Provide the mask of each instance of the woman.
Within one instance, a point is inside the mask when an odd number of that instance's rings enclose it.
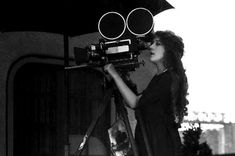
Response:
[[[137,117],[137,124],[135,132],[135,137],[140,156],[148,156],[147,151],[145,146],[143,134],[141,130],[141,126],[140,119],[142,119],[153,156],[175,156],[180,154],[181,143],[178,131],[179,126],[182,121],[184,116],[187,112],[186,106],[188,102],[186,98],[188,86],[187,79],[183,65],[181,61],[184,51],[184,44],[181,38],[170,31],[158,31],[153,34],[152,41],[149,46],[150,56],[150,60],[156,67],[156,75],[152,79],[142,94],[138,96],[127,86],[112,64],[107,64],[104,68],[111,76],[127,104],[140,113],[141,118]]]

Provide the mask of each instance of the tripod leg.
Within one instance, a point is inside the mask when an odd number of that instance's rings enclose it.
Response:
[[[97,123],[100,117],[103,113],[112,95],[112,89],[109,89],[105,95],[104,99],[103,100],[102,104],[100,108],[96,118],[93,120],[88,129],[82,141],[78,147],[75,153],[75,156],[80,156],[80,155],[82,152],[89,138]]]
[[[127,130],[131,143],[132,148],[133,150],[134,156],[138,156],[139,154],[138,155],[138,150],[135,142],[131,128],[128,117],[126,113],[123,113],[124,122],[127,128]]]
[[[122,100],[120,99],[122,99],[120,95],[119,94],[115,96],[115,101],[117,108],[118,106],[118,111],[123,119],[125,126],[126,124],[127,131],[131,144],[132,149],[134,154],[134,156],[139,156],[138,150],[135,142],[131,128],[127,114],[127,111]]]

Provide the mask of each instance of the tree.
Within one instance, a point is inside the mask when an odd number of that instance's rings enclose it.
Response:
[[[200,143],[199,141],[202,131],[199,123],[199,127],[197,127],[193,124],[191,127],[183,132],[183,141],[182,152],[182,156],[212,156],[212,151],[207,142]]]

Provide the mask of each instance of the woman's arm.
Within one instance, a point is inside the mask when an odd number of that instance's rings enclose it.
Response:
[[[141,96],[137,96],[126,84],[118,73],[115,69],[113,65],[111,64],[109,64],[104,67],[104,70],[108,72],[113,79],[122,96],[126,102],[129,106],[129,107],[134,108],[136,107],[140,97]]]

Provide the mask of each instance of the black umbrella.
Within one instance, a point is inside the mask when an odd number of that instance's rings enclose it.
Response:
[[[120,13],[126,18],[127,14],[133,9],[139,7],[143,7],[149,9],[153,15],[155,15],[165,10],[173,8],[167,1],[163,0],[97,0],[93,1],[87,0],[79,1],[81,0],[67,0],[63,2],[57,1],[29,1],[24,0],[16,2],[10,1],[6,1],[1,4],[0,17],[1,17],[0,30],[1,32],[18,31],[36,31],[47,32],[60,33],[69,36],[74,36],[98,31],[97,24],[101,16],[105,13],[111,11],[115,11]]]
[[[129,12],[134,9],[138,7],[143,7],[147,9],[154,15],[155,15],[165,10],[170,9],[174,7],[164,0],[93,0],[95,1],[85,0],[82,1],[78,0],[67,0],[63,2],[57,1],[31,1],[23,0],[14,2],[5,0],[6,1],[1,3],[0,16],[0,32],[24,31],[28,31],[49,32],[63,34],[64,38],[65,66],[68,66],[68,36],[76,36],[80,35],[94,32],[98,32],[97,24],[102,15],[108,12],[113,11],[120,13],[125,19]]]

